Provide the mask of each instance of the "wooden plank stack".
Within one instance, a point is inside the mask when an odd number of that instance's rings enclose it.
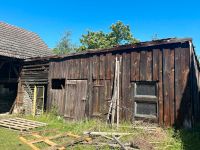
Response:
[[[40,127],[48,125],[46,123],[38,122],[39,121],[34,121],[26,119],[16,117],[14,118],[10,118],[0,119],[0,126],[5,127],[11,129],[23,131],[28,131],[26,130],[33,129],[39,127]]]

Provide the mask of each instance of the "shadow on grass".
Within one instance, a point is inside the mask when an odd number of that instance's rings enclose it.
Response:
[[[185,150],[200,150],[200,127],[196,128],[190,130],[182,129],[176,131],[175,136],[179,136],[180,140],[181,138],[182,145],[182,149]]]

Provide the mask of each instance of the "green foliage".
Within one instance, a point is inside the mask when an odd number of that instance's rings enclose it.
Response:
[[[135,43],[139,42],[138,40],[134,38],[131,32],[129,25],[125,25],[120,21],[119,21],[115,24],[111,25],[110,30],[111,28],[111,32],[108,34],[110,35],[108,35],[112,45],[116,45]]]
[[[90,49],[101,48],[105,48],[110,46],[110,44],[111,44],[107,34],[106,34],[102,31],[97,32],[89,31],[88,31],[86,35],[82,35],[82,39],[81,37],[80,41],[82,44],[79,48],[80,52],[82,50]]]
[[[88,49],[108,48],[118,45],[136,43],[140,41],[135,38],[134,38],[131,32],[129,25],[124,25],[123,22],[119,21],[114,24],[110,26],[110,30],[112,30],[108,33],[104,33],[103,31],[93,32],[95,31],[88,31],[87,34],[83,34],[81,40],[80,38],[81,45],[78,50],[81,51]]]
[[[74,46],[71,42],[70,36],[71,38],[71,33],[69,32],[65,32],[63,36],[60,40],[57,45],[53,50],[53,53],[60,55],[69,53],[74,52],[75,52],[75,44]]]

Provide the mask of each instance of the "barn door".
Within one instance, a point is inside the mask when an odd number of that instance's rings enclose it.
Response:
[[[66,118],[78,120],[83,119],[85,116],[86,97],[87,95],[87,80],[67,80],[66,83],[65,94],[64,111],[64,117]]]
[[[100,118],[98,117],[102,118],[106,118],[107,113],[108,113],[110,101],[111,99],[111,81],[109,80],[103,80],[99,79],[101,80],[94,80],[93,83],[93,91],[92,108],[92,117],[97,118],[95,117]]]
[[[32,111],[34,116],[37,115],[41,115],[43,113],[44,109],[44,99],[45,87],[43,86],[37,86],[37,84],[34,88],[34,92],[33,107],[33,111]]]

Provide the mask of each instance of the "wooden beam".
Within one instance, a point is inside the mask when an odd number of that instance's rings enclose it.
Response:
[[[112,136],[115,141],[120,145],[123,150],[127,150],[123,144],[114,136]]]
[[[23,137],[19,137],[20,140],[24,143],[28,145],[34,150],[41,150],[34,145],[35,144],[30,143]]]
[[[120,136],[131,135],[134,133],[127,133],[113,132],[85,132],[82,134],[96,135],[98,135],[103,136],[101,135],[105,136],[109,135]]]

